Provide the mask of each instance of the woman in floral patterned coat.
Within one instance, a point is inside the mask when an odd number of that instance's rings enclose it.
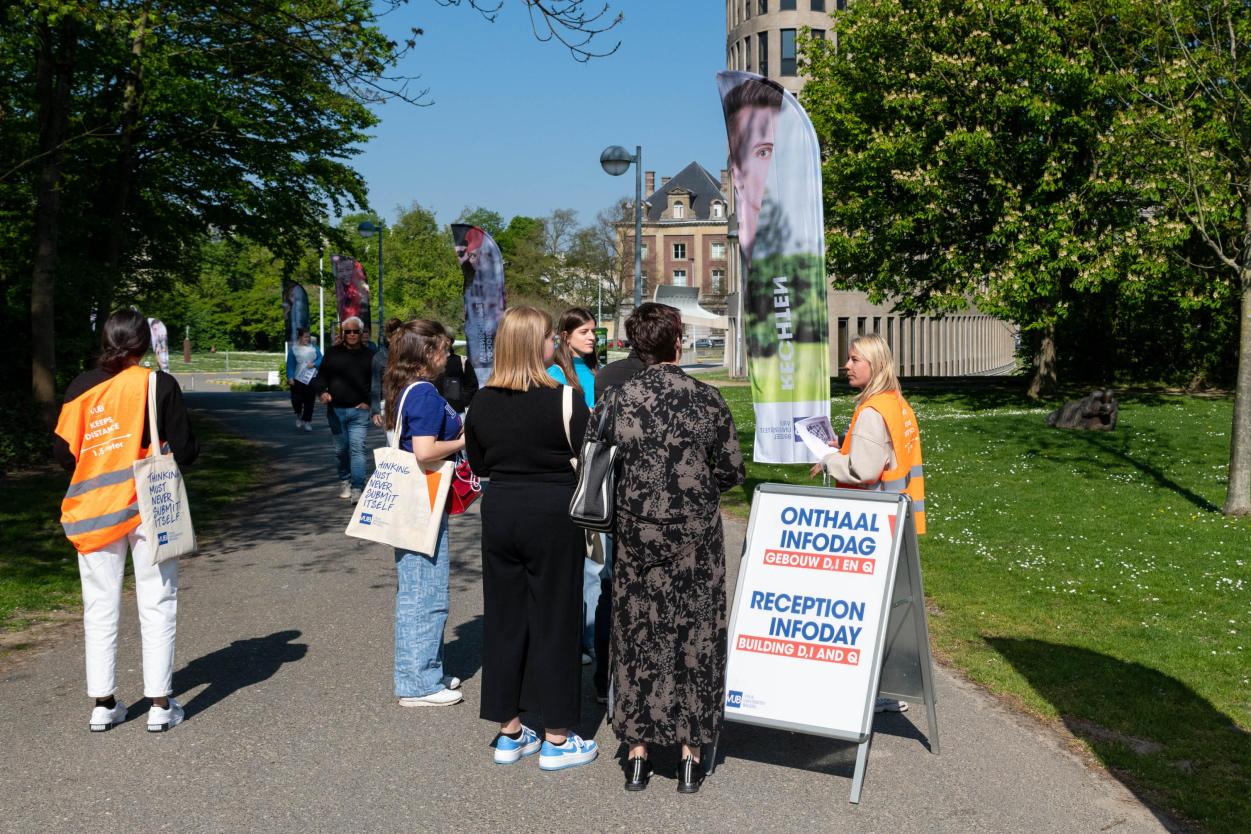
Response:
[[[629,748],[626,768],[626,790],[643,790],[651,774],[648,745],[682,745],[678,791],[696,793],[703,779],[699,746],[711,742],[722,721],[727,629],[724,544],[719,508],[719,495],[744,481],[743,461],[731,413],[717,390],[680,370],[682,324],[678,309],[646,302],[626,322],[628,336],[647,367],[601,400],[587,432],[595,431],[599,414],[605,414],[608,437],[617,445],[620,465],[615,504],[616,521],[611,648],[613,691],[612,727]]]

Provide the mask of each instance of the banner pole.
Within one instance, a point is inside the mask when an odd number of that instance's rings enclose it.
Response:
[[[324,251],[319,257],[319,350],[324,354],[325,349],[324,346],[325,322],[324,309]]]

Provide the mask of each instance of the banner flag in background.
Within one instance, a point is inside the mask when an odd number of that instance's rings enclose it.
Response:
[[[297,332],[301,330],[311,331],[310,322],[309,302],[307,292],[299,282],[285,282],[286,288],[284,294],[283,303],[286,332],[285,340],[289,343],[295,342],[297,338]]]
[[[503,260],[499,248],[491,236],[479,227],[462,224],[452,224],[455,250],[464,275],[465,335],[468,357],[474,368],[480,385],[485,385],[493,368],[495,335],[506,305]]]
[[[829,416],[829,361],[824,230],[819,146],[812,124],[794,96],[777,84],[751,72],[723,71],[716,76],[726,121],[742,258],[744,325],[755,418],[754,461],[765,463],[807,463],[813,460],[796,431],[794,423],[807,417]]]
[[[339,322],[354,316],[362,320],[367,342],[370,338],[372,333],[370,310],[370,290],[362,264],[349,256],[332,255],[331,259],[335,282]]]

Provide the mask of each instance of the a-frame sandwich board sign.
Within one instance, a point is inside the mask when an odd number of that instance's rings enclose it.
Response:
[[[738,578],[727,644],[726,720],[834,738],[858,745],[850,802],[859,803],[870,746],[876,696],[891,697],[926,705],[930,751],[939,752],[935,695],[917,540],[908,496],[894,493],[767,483],[756,487]],[[703,759],[714,770],[717,743]]]

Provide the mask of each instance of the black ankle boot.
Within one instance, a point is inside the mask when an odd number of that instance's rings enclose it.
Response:
[[[642,757],[635,757],[627,760],[625,768],[625,790],[633,792],[644,790],[648,785],[653,770],[649,759]]]
[[[688,757],[683,759],[679,766],[677,792],[684,794],[693,794],[698,792],[706,775],[700,762],[696,761],[692,758]]]

